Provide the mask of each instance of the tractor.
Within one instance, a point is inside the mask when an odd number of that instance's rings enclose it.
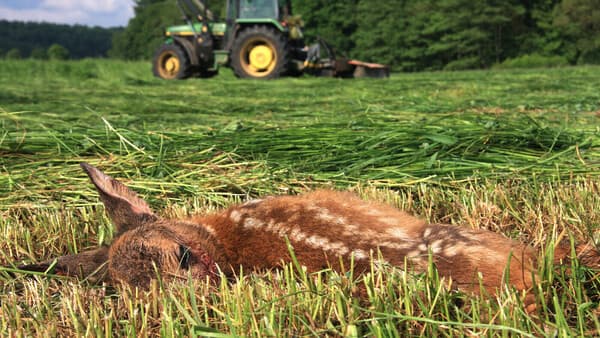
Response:
[[[220,66],[230,67],[238,78],[272,79],[285,75],[300,75],[304,73],[322,76],[355,77],[389,77],[389,66],[336,57],[333,47],[320,38],[311,46],[305,46],[302,30],[301,18],[293,15],[290,0],[227,0],[225,21],[219,21],[208,8],[205,0],[177,0],[177,4],[185,20],[185,24],[168,27],[165,32],[166,40],[155,53],[153,60],[153,72],[155,76],[165,79],[183,79],[194,76],[209,77],[216,75]]]

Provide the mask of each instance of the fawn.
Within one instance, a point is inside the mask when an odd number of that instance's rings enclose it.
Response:
[[[403,267],[407,261],[417,272],[426,269],[431,255],[440,276],[451,279],[454,286],[466,291],[478,291],[481,285],[494,296],[506,281],[519,290],[527,290],[534,286],[537,255],[531,247],[492,232],[440,224],[431,224],[386,205],[364,201],[351,193],[321,190],[295,196],[268,197],[249,201],[218,213],[184,219],[164,219],[154,214],[146,202],[124,185],[89,164],[81,163],[82,167],[97,189],[107,212],[116,228],[116,236],[112,244],[77,254],[64,256],[38,264],[20,266],[24,270],[46,271],[50,268],[57,274],[86,278],[96,282],[123,283],[142,288],[147,287],[158,271],[163,280],[190,277],[218,281],[221,272],[230,277],[241,267],[246,271],[277,268],[292,259],[287,242],[293,247],[297,260],[310,272],[329,268],[340,271],[354,260],[355,271],[364,272],[369,270],[372,253],[378,250],[386,261],[393,265]],[[600,269],[600,253],[591,245],[576,245],[576,253],[583,265]],[[570,246],[555,247],[555,264],[570,256]],[[528,309],[536,308],[531,291],[524,299]]]

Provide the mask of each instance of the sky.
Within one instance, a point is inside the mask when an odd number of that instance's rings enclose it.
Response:
[[[0,20],[46,22],[68,24],[78,24],[90,26],[113,27],[126,25],[128,21],[133,15],[133,1],[127,0],[0,0]]]

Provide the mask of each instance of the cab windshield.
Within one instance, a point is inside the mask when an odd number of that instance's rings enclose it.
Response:
[[[240,0],[239,5],[239,18],[246,19],[272,18],[277,19],[279,18],[279,7],[278,0]]]

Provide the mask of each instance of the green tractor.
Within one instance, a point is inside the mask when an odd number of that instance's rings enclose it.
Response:
[[[304,73],[325,76],[356,77],[362,76],[377,77],[389,77],[389,67],[382,65],[335,57],[335,51],[322,39],[310,46],[305,45],[301,28],[302,24],[300,18],[292,15],[291,0],[228,0],[225,21],[216,20],[212,12],[208,9],[204,0],[177,0],[177,4],[185,18],[187,24],[168,27],[165,32],[166,41],[156,52],[153,59],[153,72],[155,76],[165,79],[184,79],[192,76],[209,77],[218,73],[219,66],[231,67],[236,76],[243,78],[271,79],[286,75],[300,75]]]

